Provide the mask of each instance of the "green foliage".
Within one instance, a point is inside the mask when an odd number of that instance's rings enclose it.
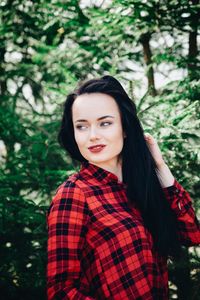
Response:
[[[46,230],[45,217],[45,209],[41,206],[36,205],[31,201],[23,197],[13,195],[9,195],[9,188],[0,191],[2,195],[3,191],[7,196],[1,199],[0,211],[1,217],[1,249],[0,256],[2,264],[1,265],[1,282],[0,286],[2,299],[19,299],[29,297],[32,299],[45,299],[45,269],[44,267],[46,263],[46,238],[44,234]]]
[[[0,175],[0,235],[1,239],[0,252],[1,263],[0,272],[0,291],[2,299],[45,299],[46,245],[47,236],[46,223],[46,212],[55,190],[76,168],[70,158],[58,147],[57,136],[62,110],[62,104],[66,96],[76,85],[78,80],[109,74],[116,76],[123,84],[137,105],[139,116],[145,129],[157,138],[165,158],[176,177],[190,193],[197,213],[200,206],[199,168],[200,164],[199,139],[200,135],[199,122],[200,117],[199,60],[197,48],[198,18],[199,5],[197,0],[152,1],[124,0],[103,1],[101,5],[81,5],[79,1],[15,0],[3,0],[0,4],[0,149]],[[185,259],[180,265],[170,264],[170,296],[186,300],[197,300],[199,295],[200,269],[197,247],[186,251]],[[163,77],[163,84],[158,86],[159,77]]]

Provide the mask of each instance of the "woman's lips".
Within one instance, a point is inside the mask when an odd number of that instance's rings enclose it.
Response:
[[[88,148],[91,152],[96,153],[102,151],[105,146],[106,145],[100,145],[96,146],[93,146]]]

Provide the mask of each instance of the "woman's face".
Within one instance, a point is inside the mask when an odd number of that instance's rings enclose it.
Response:
[[[91,94],[84,94],[77,97],[74,102],[72,108],[72,118],[74,129],[75,139],[80,152],[85,159],[94,164],[105,169],[109,167],[116,167],[118,163],[119,155],[122,151],[124,138],[121,120],[120,112],[116,102],[111,96],[101,93],[93,93]]]

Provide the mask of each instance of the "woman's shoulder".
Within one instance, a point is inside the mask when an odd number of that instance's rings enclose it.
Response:
[[[52,198],[48,211],[49,211],[53,209],[57,209],[57,207],[71,203],[71,201],[75,200],[84,205],[85,200],[85,196],[83,191],[79,183],[79,172],[78,172],[71,175],[63,182],[58,186]]]
[[[71,174],[68,178],[57,187],[55,195],[56,194],[66,191],[65,192],[70,191],[70,189],[78,189],[79,187],[78,180],[79,182],[79,172],[78,172]]]
[[[84,196],[84,193],[88,185],[87,181],[85,181],[80,172],[80,171],[77,172],[72,174],[63,182],[57,187],[54,198],[53,199],[61,197],[59,196],[65,197],[76,196],[82,194],[80,195]]]

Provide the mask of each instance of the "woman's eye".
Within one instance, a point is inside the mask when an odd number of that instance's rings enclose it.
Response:
[[[106,121],[108,122],[103,122],[102,121],[101,126],[108,126],[112,124],[113,123]]]
[[[102,127],[106,127],[112,124],[113,123],[108,121],[106,122],[101,122],[100,125]],[[80,130],[84,130],[88,128],[87,127],[86,125],[78,125],[77,124],[76,129]]]
[[[86,126],[82,125],[78,125],[75,127],[79,130],[83,130],[87,127]]]

